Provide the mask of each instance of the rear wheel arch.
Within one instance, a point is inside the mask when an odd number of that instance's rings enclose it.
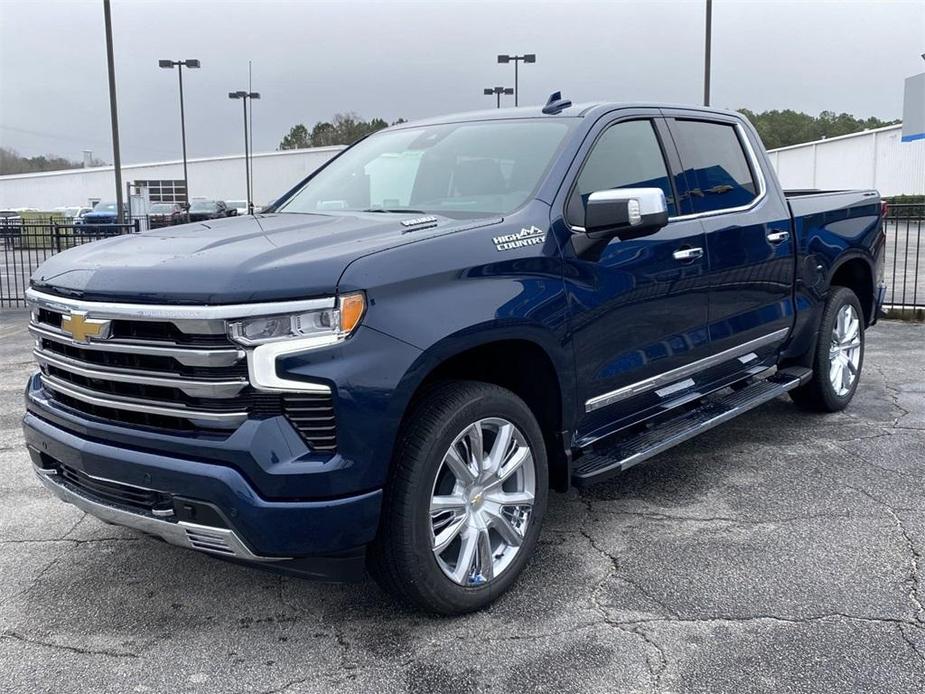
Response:
[[[874,319],[874,272],[872,262],[866,257],[862,255],[855,255],[844,258],[833,269],[829,283],[829,291],[837,287],[845,287],[851,290],[857,297],[863,311],[865,327],[871,325]]]

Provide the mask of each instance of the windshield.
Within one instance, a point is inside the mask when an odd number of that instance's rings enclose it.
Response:
[[[531,196],[571,126],[565,120],[521,120],[473,122],[417,127],[379,133],[357,144],[308,181],[302,189],[280,207],[279,211],[305,213],[324,211],[401,211],[430,212],[451,215],[457,213],[506,214],[520,207]]]
[[[208,212],[215,211],[218,207],[216,202],[212,201],[194,201],[190,207],[190,212]]]
[[[93,210],[93,212],[116,212],[116,203],[112,202],[102,202],[97,204]]]
[[[165,203],[156,203],[151,206],[151,213],[169,213],[173,211],[175,206],[173,204]]]
[[[239,208],[243,208],[247,207],[246,201],[242,200],[230,200],[226,201],[227,207]]]

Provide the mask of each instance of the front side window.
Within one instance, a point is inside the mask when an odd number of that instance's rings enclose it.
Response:
[[[525,119],[521,120],[469,122],[405,128],[378,133],[357,144],[325,167],[279,208],[280,212],[311,213],[345,211],[409,211],[461,216],[483,214],[508,214],[524,204],[533,194],[573,124],[567,119]]]
[[[687,180],[690,201],[694,213],[711,212],[748,205],[757,196],[758,188],[734,125],[690,120],[676,120],[672,127]]]
[[[574,190],[568,202],[567,219],[573,226],[583,226],[585,208],[589,197],[593,192],[621,188],[659,188],[664,191],[670,216],[676,214],[667,166],[652,123],[649,119],[618,123],[608,128],[596,142],[580,173]]]

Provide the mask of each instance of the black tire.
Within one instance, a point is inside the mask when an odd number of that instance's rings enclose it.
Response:
[[[378,534],[368,553],[368,569],[380,585],[403,602],[432,613],[447,615],[462,614],[484,608],[510,588],[532,555],[540,530],[548,496],[548,471],[543,435],[529,407],[513,393],[496,385],[470,381],[452,381],[438,385],[423,396],[416,404],[400,434],[385,491]],[[502,418],[515,425],[532,452],[535,476],[534,504],[520,547],[504,570],[482,585],[466,586],[454,582],[441,570],[433,550],[433,533],[430,515],[431,496],[446,453],[458,435],[471,424],[487,418]]]
[[[821,412],[835,412],[844,409],[852,399],[859,385],[864,356],[864,315],[858,298],[850,289],[843,287],[833,287],[826,302],[820,324],[812,363],[813,373],[812,379],[804,385],[790,391],[791,398],[800,407],[807,410]],[[843,394],[837,393],[830,377],[830,351],[832,347],[833,333],[839,312],[846,306],[851,306],[859,320],[860,355],[854,380],[847,392]]]

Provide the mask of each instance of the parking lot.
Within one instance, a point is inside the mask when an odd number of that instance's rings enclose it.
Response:
[[[514,590],[485,612],[455,619],[439,619],[402,610],[373,584],[319,585],[228,564],[105,524],[53,499],[35,479],[19,433],[23,384],[32,367],[24,314],[0,313],[0,687],[3,691],[406,692],[481,691],[528,692],[917,692],[925,690],[925,433],[925,325],[886,322],[871,330],[860,391],[848,411],[833,416],[807,415],[782,398],[586,492],[553,496],[538,555]]]

